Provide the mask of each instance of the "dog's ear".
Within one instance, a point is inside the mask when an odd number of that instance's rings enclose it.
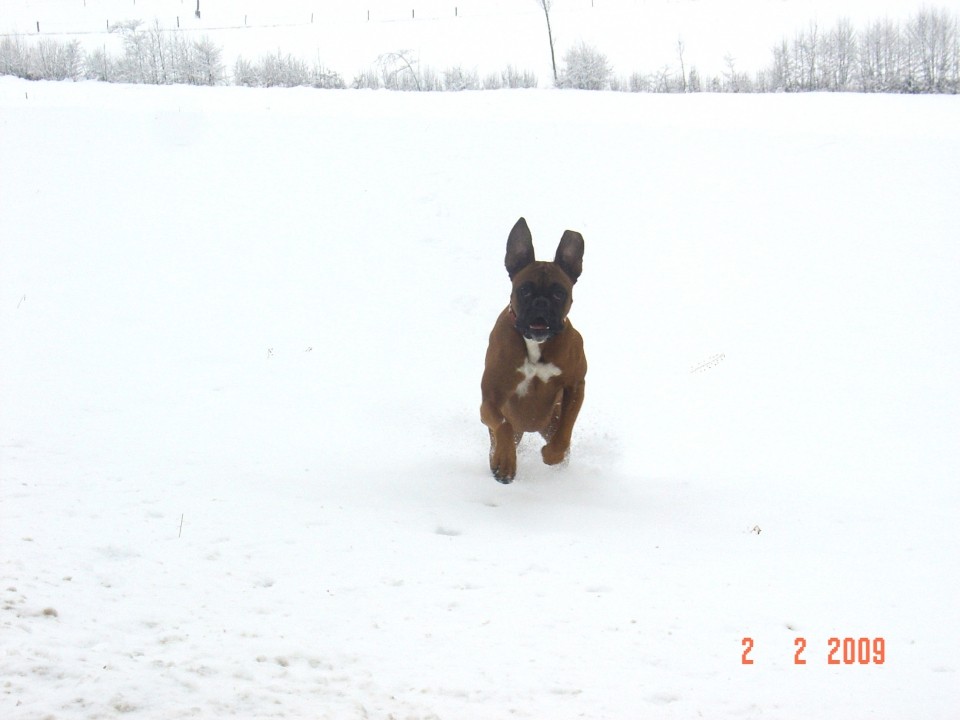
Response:
[[[513,227],[509,235],[506,249],[505,266],[511,280],[519,272],[535,260],[535,254],[530,231],[524,218],[522,216]]]
[[[567,229],[564,233],[558,246],[554,262],[576,283],[582,271],[582,260],[584,252],[584,240],[581,234]]]

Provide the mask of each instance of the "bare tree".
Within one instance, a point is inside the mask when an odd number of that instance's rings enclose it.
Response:
[[[846,18],[841,18],[834,29],[829,34],[827,40],[827,49],[825,61],[827,76],[827,89],[838,91],[847,90],[851,80],[852,66],[856,56],[856,35],[851,22]]]
[[[558,76],[555,56],[554,43],[550,18],[550,11],[554,0],[536,0],[537,4],[543,9],[545,15],[549,42],[553,75],[555,86],[558,81]]]
[[[381,55],[378,59],[378,64],[381,74],[383,87],[396,90],[413,90],[420,91],[424,90],[420,71],[417,67],[417,61],[410,50],[401,50]]]
[[[682,38],[678,38],[677,45],[678,56],[680,64],[681,92],[687,93],[687,86],[686,71],[684,63],[684,56],[685,45]]]
[[[770,77],[771,84],[777,91],[792,91],[796,89],[793,62],[788,41],[785,39],[778,45],[773,47],[773,65],[770,70],[771,79]]]
[[[482,87],[478,72],[474,69],[468,70],[459,65],[446,69],[443,74],[442,87],[445,91],[477,90]]]
[[[535,88],[539,85],[536,74],[530,71],[518,69],[509,64],[506,69],[501,73],[501,79],[503,87],[512,88]]]
[[[105,47],[94,48],[87,53],[85,60],[85,76],[87,79],[108,82],[115,81],[116,63],[108,54]]]
[[[148,45],[151,74],[147,82],[154,84],[168,84],[172,81],[169,76],[170,66],[168,48],[164,36],[164,31],[159,20],[155,18],[153,24],[148,27]]]
[[[654,93],[671,93],[671,78],[672,72],[669,65],[664,65],[651,77],[651,88]]]
[[[651,88],[651,82],[648,77],[639,72],[633,72],[629,78],[629,92],[649,92]]]
[[[146,66],[146,35],[140,28],[143,23],[139,20],[129,20],[110,25],[110,32],[121,34],[124,50],[124,56],[119,65],[118,79],[122,82],[141,83],[149,83]]]
[[[801,36],[801,41],[804,45],[805,56],[806,60],[806,69],[803,71],[807,79],[807,86],[812,90],[820,89],[820,84],[818,78],[819,33],[819,28],[816,21],[811,21],[809,30],[806,36]]]
[[[736,93],[741,91],[741,77],[737,71],[735,65],[735,58],[728,53],[724,57],[724,61],[728,69],[724,73],[727,91]]]
[[[950,71],[955,64],[954,56],[957,52],[957,21],[944,10],[925,9],[920,10],[910,21],[907,26],[907,41],[909,45],[911,78],[913,82],[911,90],[923,92],[945,92],[948,88]]]

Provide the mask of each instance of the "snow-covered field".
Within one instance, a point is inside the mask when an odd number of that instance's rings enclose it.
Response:
[[[958,718],[960,660],[960,483],[960,98],[896,96],[664,96],[522,91],[419,95],[376,92],[42,84],[0,78],[0,715],[4,718],[612,718]],[[584,233],[587,255],[571,316],[584,336],[590,364],[586,398],[568,466],[543,467],[534,438],[525,440],[516,484],[502,487],[489,476],[478,389],[487,335],[510,290],[502,262],[507,232],[520,214],[528,219],[541,257],[550,257],[565,227]],[[844,662],[844,638],[868,638],[869,654]]]

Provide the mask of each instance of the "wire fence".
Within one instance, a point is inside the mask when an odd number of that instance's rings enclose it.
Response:
[[[527,9],[516,5],[509,9],[495,4],[491,7],[484,4],[414,7],[402,10],[388,11],[381,8],[365,8],[361,5],[348,11],[331,12],[327,10],[267,15],[261,14],[206,13],[198,2],[195,10],[181,14],[169,13],[140,12],[146,7],[131,0],[131,13],[114,17],[85,18],[81,21],[65,22],[40,18],[23,22],[23,29],[0,31],[0,37],[25,36],[70,36],[105,35],[111,33],[117,25],[139,15],[148,15],[151,20],[157,19],[165,31],[184,30],[210,32],[250,29],[295,28],[320,24],[329,25],[343,24],[436,22],[463,19],[506,19],[544,15],[532,0]],[[579,0],[563,7],[562,14],[570,14],[603,7],[597,0]],[[87,6],[86,0],[79,0],[87,13],[100,11]],[[658,4],[669,4],[678,0],[651,0]],[[208,23],[203,20],[212,16],[214,21]],[[637,0],[642,6],[649,0]],[[58,2],[58,8],[63,9],[63,3]],[[627,7],[638,6],[635,2]],[[38,3],[34,0],[30,8]]]
[[[356,12],[308,12],[268,16],[244,14],[216,14],[210,23],[203,22],[203,10],[182,14],[150,14],[152,19],[156,18],[167,31],[186,30],[209,32],[233,30],[306,27],[319,24],[345,24],[430,22],[476,18],[506,18],[536,15],[542,13],[531,2],[532,10],[480,10],[453,5],[441,12],[436,7],[421,11],[414,7],[404,12],[386,12],[379,10],[357,8]],[[16,35],[39,36],[63,36],[108,34],[119,23],[138,15],[136,3],[132,3],[130,15],[68,23],[41,19],[31,20],[24,30],[0,32],[0,38]]]

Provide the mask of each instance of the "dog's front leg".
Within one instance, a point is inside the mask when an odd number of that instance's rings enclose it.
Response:
[[[515,438],[516,434],[512,425],[504,416],[495,402],[486,398],[481,405],[481,420],[489,428],[491,445],[490,450],[490,467],[495,479],[502,483],[510,483],[515,478],[517,463]]]
[[[585,381],[580,381],[579,383],[564,388],[562,397],[560,415],[555,432],[552,437],[543,447],[541,451],[543,461],[550,466],[562,462],[565,458],[569,449],[573,428],[584,399]]]

